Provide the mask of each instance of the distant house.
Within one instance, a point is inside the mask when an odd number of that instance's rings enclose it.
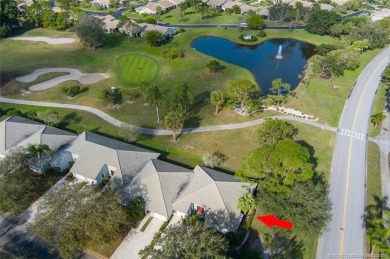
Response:
[[[183,0],[168,0],[173,3],[177,6],[181,3],[185,1]]]
[[[92,3],[98,3],[101,7],[106,8],[108,8],[110,3],[110,0],[93,0]]]
[[[118,28],[119,20],[118,20],[114,17],[111,15],[106,15],[101,17],[97,16],[97,18],[101,19],[103,23],[103,28],[106,32],[110,32],[110,33],[118,31]]]
[[[257,10],[257,13],[260,14],[263,19],[268,19],[269,17],[269,10],[266,8],[259,8],[261,9]]]
[[[62,149],[64,148],[77,138],[77,135],[69,132],[21,117],[17,116],[11,116],[0,123],[0,158],[5,157],[13,148],[20,147],[26,148],[29,144],[33,144],[46,145],[52,152],[54,157],[60,155],[63,151]],[[49,166],[51,159],[44,158],[40,159],[36,159],[35,164],[31,164],[32,169],[41,173]],[[68,165],[68,164],[64,165],[65,169]]]
[[[74,164],[69,171],[78,179],[93,184],[99,184],[103,179],[106,176],[117,178],[125,183],[130,181],[134,174],[139,170],[151,159],[157,158],[160,154],[129,144],[108,138],[103,136],[88,132],[84,132],[77,138],[67,150],[69,156],[63,158],[70,162],[74,161]]]
[[[155,30],[161,33],[163,37],[164,38],[166,39],[172,37],[177,33],[175,28],[157,25],[153,24],[141,23],[139,25],[142,29],[141,33],[140,34],[142,37],[149,31]]]
[[[157,9],[158,7],[162,8],[158,3],[154,2],[148,2],[146,5],[135,8],[135,11],[141,14],[145,13],[146,14],[157,14]]]
[[[243,215],[237,207],[238,201],[241,195],[249,192],[253,193],[255,186],[248,183],[244,183],[230,175],[206,167],[196,166],[194,170],[194,174],[188,185],[178,196],[176,200],[173,204],[174,213],[177,215],[184,216],[188,215],[194,212],[204,215],[206,222],[215,227],[220,231],[224,233],[231,231],[236,231],[242,219]]]
[[[298,2],[302,3],[303,7],[310,8],[313,4],[312,2],[303,0],[295,0],[291,1],[281,1],[285,3],[286,2],[290,3],[290,5],[296,6],[294,5]]]
[[[208,0],[206,4],[211,7],[215,9],[221,9],[223,4],[227,2],[227,0]]]
[[[247,4],[243,4],[241,7],[240,5],[241,11],[242,14],[247,13],[251,10],[251,11],[255,12],[260,9],[260,7],[252,6]]]
[[[174,3],[174,2],[166,0],[162,0],[164,1],[156,2],[148,2],[146,5],[142,6],[136,8],[135,11],[141,14],[143,13],[148,14],[157,14],[158,12],[158,7],[162,8],[161,9],[161,13],[164,13],[176,8],[177,4]]]
[[[164,0],[157,3],[161,6],[164,13],[176,8],[177,4],[176,4],[172,2],[167,0]]]
[[[321,10],[325,10],[329,11],[333,9],[334,7],[332,5],[328,4],[320,4],[320,6]]]
[[[221,7],[222,10],[225,11],[228,9],[232,9],[233,6],[236,5],[240,6],[244,4],[243,3],[234,1],[228,1],[224,3],[223,3]]]

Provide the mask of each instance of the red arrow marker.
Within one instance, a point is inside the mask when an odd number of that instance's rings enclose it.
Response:
[[[292,230],[293,226],[293,224],[292,222],[279,219],[275,218],[275,215],[273,214],[270,215],[260,216],[259,215],[258,219],[270,228],[271,228],[274,226],[287,229]]]

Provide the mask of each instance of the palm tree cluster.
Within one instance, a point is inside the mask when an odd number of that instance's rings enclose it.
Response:
[[[160,123],[160,107],[169,100],[168,106],[171,110],[163,117],[163,124],[165,128],[173,133],[173,141],[176,141],[178,131],[183,128],[184,124],[184,116],[188,113],[188,109],[194,102],[193,91],[191,87],[188,82],[182,82],[175,87],[169,98],[167,98],[167,94],[161,91],[159,87],[155,85],[143,84],[140,90],[144,98],[146,103],[154,106],[156,110],[157,118],[157,122]]]

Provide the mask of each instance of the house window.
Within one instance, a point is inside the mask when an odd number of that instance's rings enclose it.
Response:
[[[111,170],[111,176],[113,176],[115,172],[115,170]]]
[[[104,178],[104,174],[102,174],[101,177],[102,180]]]

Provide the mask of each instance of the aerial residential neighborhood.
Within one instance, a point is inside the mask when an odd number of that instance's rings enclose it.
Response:
[[[390,185],[390,3],[383,1],[343,0],[326,1],[204,0],[157,0],[133,1],[111,0],[0,0],[0,258],[101,258],[124,259],[153,258],[305,258],[386,258],[390,256],[389,205]]]

